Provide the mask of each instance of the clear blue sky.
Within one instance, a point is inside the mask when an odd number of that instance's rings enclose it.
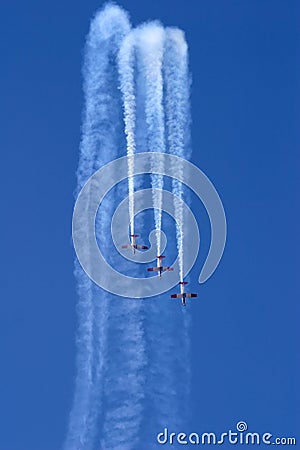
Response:
[[[225,431],[239,420],[246,420],[253,431],[268,431],[279,436],[297,435],[300,443],[299,416],[299,317],[299,135],[296,127],[299,122],[299,33],[299,11],[296,0],[212,0],[155,0],[149,1],[125,0],[120,2],[130,13],[134,25],[148,19],[159,19],[166,25],[176,25],[185,30],[190,49],[190,65],[193,77],[192,94],[192,123],[193,160],[213,181],[223,199],[228,221],[228,242],[222,262],[212,279],[200,288],[200,302],[193,306],[192,349],[193,396],[190,406],[193,417],[190,431]],[[15,1],[1,4],[1,126],[2,186],[0,316],[1,367],[0,372],[0,450],[59,450],[64,439],[72,396],[75,371],[75,307],[76,299],[73,265],[74,254],[71,239],[71,220],[80,135],[81,113],[83,103],[81,69],[84,42],[91,16],[102,3],[92,0],[84,2]],[[205,258],[205,244],[197,264]]]

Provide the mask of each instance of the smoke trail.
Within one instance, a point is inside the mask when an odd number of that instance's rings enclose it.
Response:
[[[134,157],[136,145],[135,144],[135,110],[136,112],[135,97],[134,70],[134,32],[132,32],[125,37],[121,46],[118,57],[118,65],[121,91],[123,95],[125,132],[127,141],[128,171],[129,208],[129,213],[131,232],[132,236],[134,233],[134,176],[133,178],[134,170]]]
[[[145,428],[149,432],[147,448],[156,448],[153,437],[166,423],[178,430],[187,396],[187,371],[188,357],[187,318],[177,306],[161,299],[150,301],[145,305],[143,301],[118,299],[94,286],[77,264],[76,273],[79,294],[78,311],[79,324],[77,341],[78,351],[74,402],[70,417],[68,434],[65,444],[65,450],[120,449],[124,450],[144,448],[145,441],[141,439],[141,429],[145,439]],[[121,115],[123,102],[127,153],[129,157],[128,172],[128,185],[129,195],[134,193],[134,156],[137,136],[139,149],[145,152],[144,141],[147,131],[147,147],[150,151],[165,152],[164,132],[163,65],[167,94],[166,111],[170,152],[188,157],[186,142],[188,133],[188,87],[187,68],[182,59],[187,58],[177,31],[168,30],[168,42],[164,43],[165,31],[158,23],[149,23],[132,32],[125,12],[117,6],[109,5],[96,15],[91,24],[85,55],[84,86],[86,102],[78,175],[78,191],[92,173],[110,160],[122,155],[126,143],[122,139]],[[126,267],[111,250],[112,243],[107,239],[113,210],[128,190],[124,181],[101,206],[101,212],[96,219],[96,236],[103,253],[115,268],[121,271]],[[153,196],[153,200],[156,230],[161,230],[162,214],[162,196]],[[163,177],[152,174],[152,187],[163,189]],[[134,233],[134,205],[132,200],[130,204],[131,233]],[[182,187],[173,183],[173,191],[179,195],[183,195]],[[136,108],[143,110],[140,118],[136,119]],[[160,241],[157,235],[157,250],[160,254]],[[157,169],[155,158],[152,162],[152,170]],[[139,268],[132,271],[133,276],[141,272]],[[176,211],[177,216],[183,222],[182,213]],[[147,413],[152,414],[149,426]],[[181,112],[186,112],[185,122]],[[122,100],[118,89],[119,85],[121,89]],[[167,50],[164,58],[164,45]]]
[[[185,159],[190,159],[191,155],[190,136],[190,103],[189,105],[190,82],[188,68],[188,49],[183,31],[176,28],[166,28],[165,53],[163,72],[164,73],[165,93],[166,98],[165,102],[168,148],[169,152]],[[186,363],[180,368],[186,381],[184,395],[186,406],[190,391],[190,381],[191,377],[190,368],[190,345],[189,332],[191,319],[188,311],[184,311],[181,318],[182,336],[182,360]],[[179,259],[179,271],[180,281],[183,281],[184,261],[184,216],[182,208],[174,199],[174,209],[175,217],[179,225],[176,225],[176,232],[177,248]],[[180,198],[187,197],[185,186],[179,181],[173,178],[172,183],[172,192]],[[183,167],[178,163],[175,169],[177,173],[182,174]],[[181,412],[187,418],[190,414],[187,408]]]
[[[111,307],[111,317],[110,332],[107,344],[107,350],[111,356],[107,364],[104,388],[105,413],[103,419],[103,431],[100,440],[100,448],[104,450],[127,449],[139,448],[139,444],[144,405],[143,406],[145,387],[144,377],[145,373],[145,357],[143,321],[141,311],[142,303],[131,298],[121,301],[113,299]]]
[[[104,391],[103,400],[105,404],[105,412],[103,416],[102,433],[99,440],[100,448],[107,450],[128,450],[139,447],[141,427],[144,407],[146,354],[143,327],[144,315],[142,302],[130,299],[119,301],[115,297],[110,305],[110,317],[107,350],[114,357],[107,359],[104,381]],[[134,168],[136,113],[135,82],[135,31],[131,31],[123,40],[118,55],[118,71],[123,102],[127,155],[129,157],[128,172],[129,210],[131,234],[134,234],[134,181],[133,174]],[[127,194],[124,183],[117,188],[117,199],[122,200]],[[126,269],[126,263],[122,265],[115,259],[113,263],[119,270]],[[141,270],[139,266],[131,271],[132,276],[140,274]],[[137,223],[142,225],[140,217]],[[140,186],[140,179],[135,183]]]
[[[148,448],[158,448],[153,441],[153,436],[167,424],[174,429],[180,429],[187,415],[186,404],[188,396],[190,376],[188,368],[189,362],[189,340],[187,335],[188,323],[188,316],[178,309],[176,304],[170,305],[166,298],[161,298],[147,303],[147,308],[145,312],[145,338],[149,365],[146,374],[146,389],[145,394],[146,414],[143,420],[143,435]],[[162,66],[164,57],[164,29],[156,23],[150,23],[140,27],[136,30],[137,48],[137,65],[139,70],[137,82],[138,88],[136,102],[140,109],[144,108],[145,122],[139,117],[136,133],[142,145],[145,132],[147,132],[147,148],[152,151],[165,152],[164,135],[165,131],[164,102],[164,86],[162,72]],[[161,197],[153,197],[153,205],[159,208],[155,210],[155,226],[158,231],[161,227]],[[163,188],[163,178],[157,175],[152,175],[152,187]],[[157,237],[158,254],[161,254],[159,238]],[[155,158],[152,162],[152,171],[157,167]],[[186,128],[182,132],[185,136],[189,133]],[[173,52],[179,58],[176,47]],[[151,417],[151,421],[147,421],[148,413]],[[169,248],[168,257],[172,252]],[[158,168],[163,171],[163,166]]]
[[[189,126],[190,122],[189,99],[188,52],[184,34],[181,30],[174,28],[167,28],[166,32],[164,68],[164,74],[166,94],[166,117],[169,152],[175,155],[189,159],[191,154],[189,146]],[[183,281],[184,259],[183,251],[184,247],[184,223],[183,210],[179,203],[175,199],[174,204],[175,217],[180,225],[176,227],[177,245],[179,259],[180,281]],[[172,179],[172,192],[182,200],[184,192],[184,187],[180,181]],[[181,175],[183,169],[179,163],[174,169]]]
[[[93,171],[116,156],[117,145],[111,137],[116,135],[114,127],[119,108],[115,100],[115,95],[110,88],[113,75],[110,62],[119,45],[120,41],[129,30],[129,25],[127,15],[123,10],[113,5],[108,5],[93,18],[87,39],[84,70],[85,113],[83,123],[79,165],[77,175],[78,192]],[[95,300],[97,293],[91,282],[77,263],[75,274],[77,279],[79,299],[77,308],[78,314],[77,349],[77,371],[73,404],[69,420],[69,428],[65,443],[64,450],[88,450],[93,448],[93,440],[96,434],[96,424],[98,412],[97,406],[99,399],[99,380],[102,378],[107,317],[107,294],[103,295],[104,299],[101,310],[97,306]],[[107,228],[107,223],[103,222],[100,226],[103,232],[100,236],[100,240]],[[98,360],[100,352],[102,361]]]
[[[163,89],[162,66],[164,47],[164,30],[162,26],[155,22],[151,22],[140,27],[137,34],[137,43],[140,67],[139,68],[144,76],[145,90],[145,112],[147,127],[148,150],[154,152],[165,152],[164,131]],[[160,234],[162,219],[162,194],[155,192],[153,196],[154,215],[157,241],[157,254],[161,255],[161,249]],[[151,174],[152,183],[152,187],[163,190],[163,176]],[[155,157],[152,161],[152,171],[154,172],[156,168],[163,170],[163,166],[158,168]]]

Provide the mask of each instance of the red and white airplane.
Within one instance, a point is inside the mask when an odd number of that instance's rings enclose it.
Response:
[[[181,298],[182,300],[182,305],[185,306],[186,306],[186,298],[193,298],[198,297],[198,294],[191,293],[187,293],[185,292],[185,288],[184,286],[189,283],[185,281],[181,281],[183,282],[179,282],[180,288],[180,294],[173,294],[172,293],[171,298]]]
[[[134,254],[135,254],[137,249],[140,250],[148,250],[148,247],[143,245],[140,245],[136,244],[136,238],[140,236],[136,234],[131,234],[133,235],[130,235],[131,240],[131,244],[123,245],[122,244],[122,248],[132,249]]]
[[[158,272],[159,279],[162,275],[162,272],[167,271],[171,271],[175,270],[171,267],[169,266],[162,266],[162,259],[166,257],[162,255],[161,256],[157,256],[157,267],[153,267],[146,269],[150,272]]]

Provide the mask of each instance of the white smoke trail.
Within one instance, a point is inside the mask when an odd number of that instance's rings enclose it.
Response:
[[[189,99],[188,50],[184,35],[181,30],[174,28],[166,28],[166,34],[165,49],[164,72],[166,95],[166,117],[169,152],[175,155],[189,159],[191,154],[189,146],[189,128],[190,122]],[[184,220],[182,207],[175,199],[174,206],[175,217],[179,224],[176,228],[177,244],[179,259],[180,281],[183,281],[184,259],[183,251],[184,247]],[[181,199],[183,199],[184,187],[180,181],[172,179],[172,192]],[[175,169],[177,173],[181,174],[183,169],[179,163]]]
[[[147,127],[148,150],[154,152],[165,152],[164,131],[163,89],[162,67],[164,48],[164,29],[159,23],[151,22],[138,28],[137,33],[137,44],[139,59],[139,68],[144,76],[145,96],[145,112]],[[160,234],[162,219],[162,195],[156,191],[153,195],[153,199],[154,213],[157,242],[157,254],[161,255],[161,249]],[[163,189],[163,176],[152,173],[151,177],[152,181],[152,188]],[[157,161],[153,157],[152,166],[152,172],[156,169],[163,170],[163,167],[157,167]]]
[[[106,410],[103,416],[102,433],[99,443],[101,449],[110,450],[123,450],[135,448],[139,448],[141,425],[143,418],[145,383],[145,369],[146,361],[143,322],[143,306],[141,302],[135,300],[119,301],[115,298],[110,307],[110,319],[107,346],[113,357],[109,358],[106,365],[106,373],[104,381],[104,392],[103,399],[106,406]],[[118,71],[123,102],[127,155],[129,157],[128,172],[129,210],[131,234],[134,234],[134,180],[133,176],[134,168],[136,114],[135,81],[135,31],[131,31],[123,40],[118,55]],[[121,200],[128,194],[123,183],[117,190],[117,197]],[[131,271],[133,276],[138,274],[140,267]]]
[[[164,64],[163,68],[166,100],[165,101],[167,134],[168,148],[169,152],[185,159],[190,159],[191,155],[190,136],[190,106],[189,102],[190,88],[190,83],[188,67],[188,49],[184,34],[182,30],[175,28],[166,28],[165,53]],[[181,350],[182,360],[186,362],[181,369],[185,379],[185,385],[184,398],[188,400],[190,392],[190,381],[191,377],[190,368],[190,343],[189,332],[191,319],[189,313],[185,309],[181,318],[182,340],[182,346]],[[177,248],[179,259],[179,271],[180,281],[183,281],[184,261],[184,232],[185,228],[183,211],[180,205],[175,198],[174,203],[174,209],[175,217],[179,225],[176,225],[176,232]],[[173,178],[172,183],[172,192],[182,200],[185,194],[186,198],[185,186],[179,181]],[[178,163],[174,169],[175,173],[182,174],[182,166]],[[183,416],[188,417],[188,410],[182,410]]]
[[[148,438],[147,443],[147,448],[157,448],[151,437],[167,423],[175,429],[179,430],[186,417],[185,405],[188,395],[190,380],[188,368],[189,363],[187,327],[186,315],[179,309],[175,309],[161,298],[158,304],[154,299],[147,303],[145,314],[145,337],[149,367],[145,375],[146,386],[145,384],[146,412],[151,413],[151,421],[145,425],[143,435]],[[150,23],[140,27],[136,30],[137,48],[137,64],[139,71],[138,88],[136,104],[144,107],[145,124],[139,117],[137,133],[142,144],[144,135],[147,134],[147,148],[152,151],[165,152],[164,136],[165,132],[164,101],[164,86],[162,72],[162,67],[164,56],[164,29],[156,23]],[[161,227],[161,197],[153,198],[153,205],[159,208],[155,210],[155,226],[159,231]],[[152,175],[152,187],[163,188],[163,178],[157,175]],[[157,167],[155,158],[152,162],[152,170],[159,169],[163,171],[163,167]],[[161,253],[159,239],[157,238],[158,254]],[[181,133],[188,134],[188,130],[184,129]],[[174,52],[178,52],[175,47]]]
[[[79,293],[78,313],[79,323],[77,344],[78,348],[76,385],[73,408],[70,415],[69,430],[64,450],[99,450],[144,448],[144,441],[140,441],[145,424],[152,431],[146,448],[154,448],[153,433],[159,431],[163,424],[168,423],[178,430],[181,417],[181,402],[186,403],[186,368],[187,360],[186,317],[182,320],[181,310],[173,308],[170,312],[169,302],[151,301],[144,305],[142,301],[118,299],[94,287],[78,265],[76,271]],[[164,29],[157,23],[148,23],[130,34],[130,27],[126,13],[118,6],[108,5],[93,20],[87,42],[85,72],[85,90],[86,104],[78,176],[78,191],[93,172],[110,160],[122,155],[121,100],[118,90],[119,85],[123,94],[125,131],[127,139],[127,154],[132,157],[128,166],[128,182],[129,194],[134,192],[133,178],[135,143],[135,134],[142,136],[141,143],[146,130],[149,151],[165,152],[164,132],[163,81],[162,69],[164,50]],[[189,124],[179,114],[178,110],[185,110],[186,104],[181,95],[188,100],[188,80],[183,78],[184,66],[179,60],[182,56],[181,47],[174,44],[174,37],[167,42],[178,64],[176,68],[168,58],[164,64],[165,76],[168,87],[167,113],[168,119],[170,152],[177,154],[174,149],[179,142],[177,134],[185,143]],[[105,204],[96,224],[96,235],[100,245],[111,259],[112,265],[116,267],[117,259],[111,252],[111,244],[107,239],[114,207],[125,195],[125,183],[114,192],[114,199]],[[162,197],[158,196],[152,199],[155,208],[155,228],[161,230]],[[164,177],[152,175],[152,187],[162,189]],[[144,104],[143,119],[136,124],[136,105],[141,108]],[[176,132],[169,126],[178,118],[183,130]],[[135,73],[134,51],[136,47],[139,73]],[[145,410],[151,412],[152,424],[148,426]],[[180,156],[188,156],[187,147],[182,145]],[[139,77],[139,92],[135,94],[136,77]],[[133,201],[130,206],[130,218],[135,214]],[[181,82],[177,85],[176,76],[181,76]],[[158,254],[160,252],[160,243],[157,237]],[[155,158],[151,169],[157,168]],[[177,100],[172,100],[172,89]],[[138,274],[138,269],[133,271],[133,276]],[[182,89],[182,93],[176,93],[176,89]],[[169,111],[173,106],[176,112]]]
[[[78,192],[94,170],[116,156],[117,146],[111,136],[115,135],[114,125],[118,116],[119,107],[114,100],[114,95],[110,88],[112,73],[110,61],[112,54],[116,53],[120,41],[130,29],[127,15],[124,11],[113,5],[109,5],[97,14],[92,22],[87,40],[84,71],[85,111],[83,123],[79,165],[77,174]],[[101,309],[95,307],[96,292],[91,282],[77,263],[75,273],[78,283],[78,292],[79,296],[78,307],[77,354],[77,373],[75,383],[75,391],[72,409],[70,415],[68,432],[64,446],[65,450],[89,450],[93,448],[93,440],[97,432],[96,425],[98,411],[94,405],[98,404],[101,387],[99,383],[103,373],[103,361],[105,357],[105,347],[107,315],[107,294],[103,295],[104,299]],[[107,223],[103,222],[101,226],[100,240],[107,228]],[[100,362],[98,352],[100,352],[102,360]]]
[[[107,325],[108,329],[105,352],[106,356],[103,380],[102,398],[103,404],[101,420],[101,430],[99,434],[97,449],[107,450],[126,449],[140,448],[139,444],[141,432],[141,425],[143,418],[145,383],[146,352],[145,348],[143,322],[143,303],[134,299],[121,299],[109,294],[109,320]],[[115,195],[117,204],[127,196],[127,187],[124,181],[117,189]],[[113,254],[111,261],[112,265],[122,272],[126,272],[127,261],[120,262]],[[141,269],[139,267],[131,269],[131,276],[137,276]],[[105,220],[111,221],[112,213],[105,215]]]
[[[125,37],[121,46],[118,57],[118,65],[120,81],[120,86],[123,97],[124,109],[124,115],[125,131],[127,143],[128,169],[129,209],[129,214],[131,231],[131,235],[134,235],[134,176],[134,156],[136,148],[135,141],[135,116],[136,108],[134,74],[134,31]]]
[[[141,302],[131,299],[120,301],[114,298],[111,308],[111,316],[113,320],[108,341],[108,348],[111,353],[111,357],[107,365],[104,388],[104,400],[106,407],[103,424],[103,431],[100,441],[100,448],[107,450],[139,448],[139,442],[143,417],[145,384],[144,380],[146,360],[144,344],[143,318],[141,312]]]

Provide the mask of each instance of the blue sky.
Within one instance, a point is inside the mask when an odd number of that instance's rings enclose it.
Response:
[[[237,420],[247,420],[250,429],[280,436],[297,435],[299,392],[299,328],[298,283],[299,253],[299,138],[297,127],[298,73],[297,22],[299,11],[295,1],[188,1],[163,0],[150,2],[126,1],[120,2],[130,13],[133,24],[149,19],[159,19],[166,25],[176,25],[185,30],[190,49],[190,65],[192,73],[192,123],[193,160],[213,181],[223,200],[228,222],[228,243],[220,266],[209,282],[199,288],[199,302],[192,306],[192,372],[191,431],[224,431],[235,426]],[[84,41],[91,17],[101,2],[41,2],[30,0],[1,6],[1,96],[2,204],[4,208],[1,222],[2,252],[0,324],[2,365],[0,373],[1,417],[0,450],[55,450],[60,448],[65,435],[72,397],[75,362],[76,293],[73,272],[74,254],[71,239],[71,223],[83,100],[81,70]],[[204,259],[209,237],[204,217],[204,242],[195,270],[194,276]],[[194,208],[200,220],[203,216],[202,207],[195,202]]]

